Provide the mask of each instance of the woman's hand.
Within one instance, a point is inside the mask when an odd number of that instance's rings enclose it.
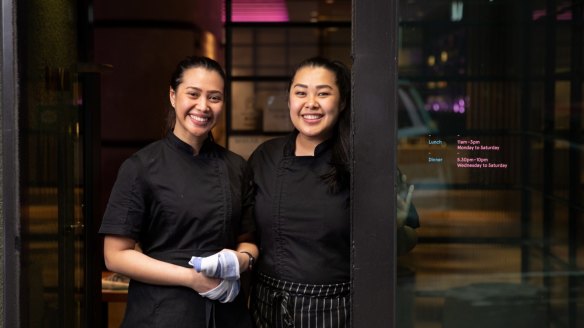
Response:
[[[414,229],[406,225],[410,210],[414,188],[414,186],[412,185],[407,186],[405,174],[401,174],[398,178],[398,189],[396,206],[397,208],[397,230],[397,256],[405,254],[414,248],[417,243],[417,233]]]
[[[213,277],[228,280],[235,280],[240,278],[240,262],[235,251],[228,249],[223,249],[223,250],[214,254],[204,257],[193,256],[188,263],[193,266],[195,270],[209,277]]]
[[[191,278],[191,283],[187,286],[199,293],[205,293],[215,288],[220,284],[221,280],[217,278],[208,277],[203,274],[197,272],[193,269],[188,269],[191,273],[192,277]]]
[[[406,223],[410,208],[414,189],[414,185],[407,185],[406,181],[406,177],[403,173],[399,180],[396,205],[397,209],[397,228],[402,228]]]

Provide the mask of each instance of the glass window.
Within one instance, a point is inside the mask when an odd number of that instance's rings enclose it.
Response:
[[[584,212],[584,171],[582,139],[583,90],[581,77],[573,77],[582,70],[581,61],[574,61],[574,56],[582,57],[582,9],[560,1],[550,13],[546,1],[437,1],[401,0],[399,4],[399,59],[398,166],[415,187],[413,202],[419,215],[418,244],[412,251],[398,258],[397,307],[397,327],[468,327],[471,321],[473,327],[576,327],[583,323],[584,295],[581,290],[584,249],[582,239]]]
[[[300,27],[290,27],[269,26],[261,27],[233,27],[229,30],[233,33],[232,59],[232,76],[254,79],[260,76],[275,76],[285,80],[294,66],[302,60],[312,56],[321,55],[337,58],[350,64],[350,27],[318,27],[307,25]]]

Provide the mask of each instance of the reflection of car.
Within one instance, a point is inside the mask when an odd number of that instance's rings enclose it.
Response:
[[[425,108],[422,98],[416,88],[411,84],[405,81],[400,81],[398,91],[398,138],[422,136],[437,133],[437,127],[434,121],[431,119],[429,114]]]

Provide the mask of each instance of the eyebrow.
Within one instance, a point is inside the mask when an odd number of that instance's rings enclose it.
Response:
[[[189,86],[187,86],[186,89],[192,89],[199,92],[203,92],[203,90],[197,87]],[[223,92],[219,90],[209,90],[208,93],[216,93],[223,94]]]
[[[323,85],[317,85],[316,87],[317,89],[321,89],[326,88],[333,89],[333,87],[329,85],[325,84]],[[308,88],[308,86],[307,85],[298,83],[299,84],[296,84],[292,87],[297,87]]]

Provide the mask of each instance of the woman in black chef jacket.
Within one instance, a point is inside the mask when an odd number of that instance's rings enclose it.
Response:
[[[210,132],[223,110],[225,74],[220,65],[210,58],[193,56],[185,59],[178,64],[171,78],[169,95],[172,108],[169,113],[169,131],[166,137],[149,145],[135,153],[121,165],[107,207],[100,230],[104,235],[104,255],[107,268],[131,278],[128,294],[128,301],[122,327],[251,327],[251,320],[239,291],[239,273],[248,269],[259,252],[253,241],[254,225],[251,215],[253,196],[250,171],[242,158],[214,143]],[[218,271],[214,274],[194,269],[189,262],[194,257],[217,260],[236,274],[227,279]],[[220,262],[230,258],[232,262]]]
[[[270,140],[260,145],[251,156],[249,162],[254,173],[255,193],[255,216],[261,256],[256,267],[250,305],[254,324],[259,328],[296,327],[340,328],[349,326],[350,300],[350,234],[349,191],[350,73],[345,64],[317,57],[308,59],[298,65],[289,84],[288,104],[291,120],[295,129],[290,135]]]

